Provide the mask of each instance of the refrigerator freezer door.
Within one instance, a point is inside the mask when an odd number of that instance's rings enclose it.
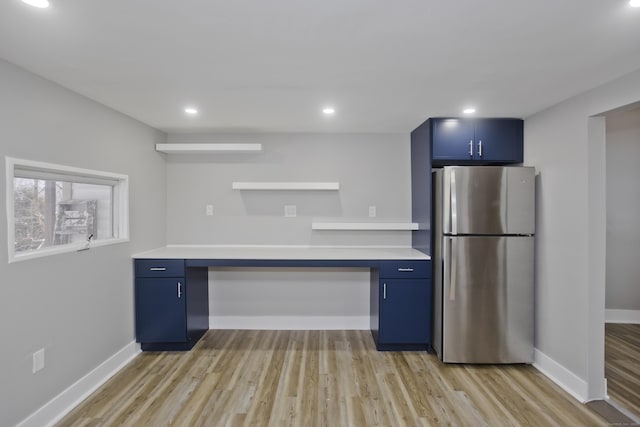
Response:
[[[507,167],[507,234],[535,234],[535,170],[531,167]]]
[[[526,236],[491,236],[453,237],[443,236],[443,244],[442,331],[442,358],[444,362],[457,363],[533,363],[534,304],[533,267],[534,238]]]
[[[455,235],[482,234],[486,235],[515,234],[535,234],[535,180],[534,167],[467,167],[453,166],[444,168],[442,209],[443,233]]]

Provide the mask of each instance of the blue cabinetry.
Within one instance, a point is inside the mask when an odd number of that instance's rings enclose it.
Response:
[[[371,330],[378,350],[429,350],[431,341],[431,261],[382,261],[379,269],[372,270],[371,281]]]
[[[189,350],[209,328],[208,268],[217,266],[248,267],[344,267],[369,268],[371,272],[370,310],[372,335],[379,350],[429,350],[431,343],[431,261],[418,251],[403,249],[397,250],[409,259],[388,259],[381,256],[394,256],[393,249],[340,250],[338,258],[327,258],[325,249],[308,249],[314,255],[325,255],[317,258],[308,256],[293,259],[273,257],[278,249],[271,249],[257,257],[246,258],[234,256],[188,259],[135,259],[135,293],[136,339],[145,351]]]
[[[184,291],[184,278],[138,278],[136,280],[136,336],[138,341],[143,343],[162,342],[183,342],[187,340],[186,329],[186,307]]]
[[[136,340],[140,343],[143,350],[189,350],[208,329],[208,300],[207,271],[186,269],[184,260],[135,260],[135,294]]]
[[[436,166],[458,164],[456,165],[473,164],[506,164],[523,163],[523,123],[522,119],[502,118],[474,119],[454,118],[433,118],[428,121],[429,125],[432,151],[432,163]]]
[[[412,208],[412,222],[419,224],[418,230],[412,231],[412,247],[426,254],[430,254],[431,198],[431,177],[432,173],[431,144],[431,120],[427,120],[411,132],[410,139],[411,147],[411,186]]]

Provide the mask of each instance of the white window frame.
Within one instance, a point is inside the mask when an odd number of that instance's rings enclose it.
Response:
[[[7,228],[8,259],[9,263],[64,253],[74,252],[85,249],[121,243],[129,241],[129,215],[128,176],[126,175],[29,160],[13,158],[6,156],[6,206]],[[81,182],[99,184],[103,184],[107,181],[113,184],[113,197],[112,216],[114,237],[107,239],[100,239],[90,242],[90,246],[84,242],[52,246],[30,251],[15,253],[15,244],[14,178],[16,174],[16,169],[28,171],[48,179],[69,179],[73,182]]]

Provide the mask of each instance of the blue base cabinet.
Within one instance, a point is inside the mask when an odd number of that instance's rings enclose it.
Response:
[[[378,350],[430,350],[431,344],[431,297],[432,293],[431,278],[431,261],[407,261],[403,262],[389,261],[382,261],[379,269],[371,270],[371,332]]]
[[[172,278],[140,278],[136,279],[136,337],[138,342],[145,343],[168,342],[187,342],[186,309],[186,297],[184,297],[184,277]]]
[[[140,343],[143,351],[190,350],[208,329],[208,282],[206,269],[185,269],[184,260],[148,260],[135,260],[135,295],[136,341]]]
[[[477,119],[455,118],[432,118],[427,121],[430,131],[430,144],[432,148],[432,162],[434,166],[455,165],[487,165],[518,164],[523,162],[523,120],[512,118],[495,118]]]

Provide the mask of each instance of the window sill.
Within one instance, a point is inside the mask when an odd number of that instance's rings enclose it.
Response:
[[[74,252],[85,252],[87,248],[85,243],[77,243],[75,244],[71,244],[31,251],[18,254],[9,254],[8,264],[38,258],[55,255]],[[99,247],[129,242],[129,238],[114,238],[112,239],[108,239],[92,241],[88,249],[89,250]]]

